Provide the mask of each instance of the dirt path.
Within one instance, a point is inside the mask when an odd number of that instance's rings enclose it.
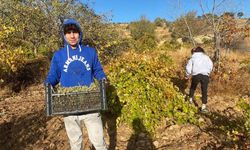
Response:
[[[225,128],[229,125],[237,125],[238,121],[236,117],[240,112],[236,108],[236,99],[228,97],[223,98],[218,96],[212,96],[209,100],[210,113],[200,116],[199,121],[204,124],[199,127],[192,125],[174,125],[168,126],[163,123],[162,127],[157,130],[156,138],[154,140],[146,134],[148,133],[139,133],[135,135],[132,130],[125,126],[121,126],[116,129],[115,124],[115,118],[109,117],[104,118],[105,128],[105,138],[111,150],[120,149],[118,150],[133,149],[159,149],[163,150],[190,149],[241,149],[245,148],[250,141],[245,141],[238,136],[238,145],[233,141],[228,140],[227,133],[221,128]],[[45,150],[50,149],[61,150],[65,150],[69,149],[67,138],[64,127],[63,120],[61,117],[46,117],[44,109],[44,90],[42,84],[35,86],[33,86],[17,95],[6,98],[0,101],[0,140],[1,150],[41,149]],[[89,149],[89,142],[86,136],[84,138],[84,142],[86,149]],[[238,146],[243,142],[243,148]]]
[[[219,92],[214,92],[216,87],[217,86],[211,86],[209,89],[208,107],[210,112],[206,114],[200,114],[198,119],[200,124],[199,126],[189,124],[183,125],[170,125],[165,122],[157,130],[155,138],[150,137],[147,133],[136,133],[125,125],[116,126],[116,118],[108,115],[104,114],[103,119],[105,130],[105,139],[110,150],[142,150],[150,150],[154,149],[165,150],[189,150],[226,149],[250,149],[250,140],[241,134],[234,132],[243,127],[242,112],[236,105],[239,99],[239,95],[234,95],[230,93],[224,93],[223,95]],[[0,89],[0,150],[68,150],[69,146],[62,117],[47,117],[45,112],[44,101],[44,89],[43,84],[39,84],[31,86],[28,88],[15,95],[9,93],[5,94]],[[183,67],[183,58],[188,56],[190,52],[184,49],[179,52],[181,53],[174,53],[172,57],[176,59],[175,61],[180,66],[176,66],[181,70]],[[189,85],[184,82],[187,82],[180,77],[173,80],[174,84],[180,88],[183,93],[187,93]],[[87,150],[89,149],[89,143],[86,133],[84,139],[84,144]],[[198,108],[200,106],[201,100],[197,99]],[[210,85],[218,85],[212,83],[216,80],[212,80]],[[85,134],[87,130],[83,127]],[[176,74],[182,74],[180,71]],[[199,92],[197,94],[199,98]]]

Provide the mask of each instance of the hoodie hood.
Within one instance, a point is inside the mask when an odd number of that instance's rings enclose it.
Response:
[[[80,53],[82,49],[81,49],[83,34],[81,27],[79,23],[79,21],[78,23],[75,19],[69,18],[71,19],[65,19],[63,23],[62,32],[63,37],[64,41],[64,45],[66,48],[68,59],[70,56],[69,52],[70,54],[70,47],[67,41],[66,40],[65,36],[63,31],[65,26],[71,24],[73,24],[77,26],[77,29],[78,27],[80,31],[79,36],[78,46]]]
[[[82,44],[83,34],[81,27],[79,23],[80,22],[78,22],[74,19],[70,19],[72,18],[68,19],[65,19],[63,23],[62,32],[62,34],[64,38],[64,45],[68,45],[67,41],[65,40],[65,36],[63,32],[63,30],[66,25],[73,24],[77,26],[78,29],[79,27],[80,33],[79,40],[78,44],[81,45]]]
[[[201,57],[202,55],[206,55],[202,52],[194,52],[191,57],[196,58],[197,57]]]
[[[189,75],[195,75],[199,74],[208,75],[211,73],[213,66],[213,62],[211,60],[205,53],[201,52],[194,52],[194,53],[191,58],[188,62],[186,66],[186,74]]]
[[[80,33],[79,42],[75,50],[74,48],[74,51],[66,41],[64,38],[64,47],[55,52],[52,59],[51,64],[50,70],[47,77],[46,82],[46,83],[50,83],[53,87],[54,86],[59,83],[60,83],[62,87],[86,86],[90,86],[94,81],[94,77],[98,80],[102,80],[100,79],[106,78],[106,76],[103,70],[97,54],[95,49],[94,48],[81,45],[82,35],[82,31],[80,30]],[[80,25],[76,20],[72,19],[66,19],[63,24],[62,29],[64,29],[65,25],[72,24],[76,25],[80,29]]]

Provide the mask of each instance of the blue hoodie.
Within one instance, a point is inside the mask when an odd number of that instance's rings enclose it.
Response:
[[[82,30],[80,31],[79,42],[77,48],[73,50],[70,45],[66,42],[65,37],[64,40],[64,47],[55,52],[52,59],[50,69],[47,77],[45,83],[49,83],[53,86],[54,86],[60,82],[61,86],[65,87],[82,86],[87,85],[85,86],[90,86],[91,83],[93,83],[94,79],[100,80],[104,78],[106,78],[106,76],[101,65],[99,60],[95,49],[91,47],[84,46],[81,44],[83,33],[82,35]],[[69,19],[64,22],[63,26],[67,25],[68,24],[74,24],[80,29],[81,29],[80,25],[76,20],[72,19]]]

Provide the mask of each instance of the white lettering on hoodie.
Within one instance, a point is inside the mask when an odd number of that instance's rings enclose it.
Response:
[[[75,61],[79,61],[83,63],[86,68],[86,70],[89,70],[87,71],[91,70],[90,67],[89,63],[87,62],[83,56],[79,56],[78,58],[78,55],[73,55],[73,56],[68,58],[65,62],[64,67],[64,72],[67,72],[68,68],[68,67],[71,63]]]
[[[195,52],[189,60],[186,66],[186,74],[187,76],[191,75],[195,75],[199,74],[208,75],[210,74],[213,68],[213,63],[209,57],[205,54],[201,52]]]

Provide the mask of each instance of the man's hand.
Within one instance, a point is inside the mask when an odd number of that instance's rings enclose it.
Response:
[[[188,80],[190,79],[190,76],[185,76],[185,79]]]
[[[109,81],[107,78],[103,78],[101,81],[105,83],[107,85],[109,85],[110,82]]]

